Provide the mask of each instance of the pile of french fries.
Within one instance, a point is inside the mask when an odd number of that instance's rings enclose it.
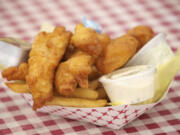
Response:
[[[49,106],[50,105],[60,106],[71,107],[89,108],[94,107],[103,107],[107,105],[107,100],[108,98],[106,93],[104,89],[97,80],[94,80],[89,82],[89,88],[77,88],[70,96],[66,97],[61,96],[58,92],[54,91],[54,96],[52,101],[49,101],[45,104]],[[5,82],[6,86],[14,92],[17,93],[29,93],[30,95],[30,91],[28,87],[28,86],[25,81],[15,81],[13,82]]]

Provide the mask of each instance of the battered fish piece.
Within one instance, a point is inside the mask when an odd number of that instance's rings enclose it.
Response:
[[[75,29],[75,33],[72,37],[71,40],[71,44],[75,47],[87,53],[93,57],[93,58],[97,58],[101,53],[106,46],[110,41],[110,37],[108,35],[104,34],[100,34],[96,32],[96,31],[91,28],[87,28],[82,24],[81,23],[77,25]]]
[[[98,79],[102,74],[99,72],[95,65],[92,66],[92,71],[89,75],[88,78],[90,81]]]
[[[72,45],[68,45],[68,46],[64,55],[63,60],[64,61],[65,61],[72,57],[72,55],[78,51],[78,49],[77,49],[73,46]]]
[[[33,109],[36,110],[36,109],[41,107],[48,101],[52,100],[53,96],[53,87],[54,73],[57,66],[63,56],[68,45],[71,37],[71,32],[65,31],[65,27],[56,27],[54,31],[51,33],[41,32],[36,36],[34,41],[32,45],[32,49],[31,49],[29,58],[28,63],[28,74],[26,77],[26,81],[29,87],[32,94],[34,103],[33,105]]]
[[[129,59],[135,54],[138,46],[139,46],[139,42],[135,37],[128,35],[124,35],[111,41],[111,43],[107,45],[107,46],[102,56],[99,57],[96,62],[96,66],[98,70],[105,74],[109,73],[121,67],[126,64]]]
[[[15,80],[25,80],[26,74],[27,76],[28,68],[28,64],[26,63],[21,63],[18,67],[12,66],[14,67],[10,67],[2,71],[2,76],[8,80],[8,81]]]
[[[78,84],[81,88],[88,88],[88,76],[91,72],[92,71],[91,66],[93,62],[92,57],[89,55],[83,52],[77,51],[71,58],[64,62],[60,63],[59,67],[57,69],[55,77],[55,82],[56,90],[62,95],[66,96],[70,95],[76,88]]]
[[[131,35],[132,36],[133,36],[138,39],[140,43],[137,49],[138,50],[144,46],[150,39],[154,37],[154,33],[152,29],[150,27],[146,26],[145,26],[139,25],[141,26],[136,26],[136,27],[128,31],[127,34]]]

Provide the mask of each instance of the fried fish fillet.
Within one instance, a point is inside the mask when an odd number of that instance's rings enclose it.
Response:
[[[62,95],[66,96],[70,95],[76,88],[78,84],[81,88],[88,88],[88,76],[91,72],[92,71],[91,66],[93,62],[92,57],[89,55],[83,52],[78,51],[70,58],[66,61],[61,63],[60,64],[57,69],[55,77],[55,82],[56,90]]]
[[[136,50],[139,44],[139,41],[134,37],[130,35],[124,35],[120,37],[113,40],[112,40],[110,44],[108,44],[103,53],[96,61],[96,66],[98,70],[105,74],[109,73],[123,66],[136,52]]]
[[[51,33],[41,32],[36,36],[34,41],[32,45],[32,49],[31,49],[29,58],[28,63],[28,74],[26,77],[26,81],[28,85],[32,94],[34,103],[33,106],[34,111],[38,108],[42,107],[45,103],[53,98],[53,86],[54,74],[55,70],[63,56],[68,45],[71,36],[71,32],[65,31],[65,27],[56,27],[54,31]]]
[[[70,57],[73,57],[71,56],[79,50],[77,49],[73,46],[72,45],[68,45],[68,46],[64,55],[63,60],[64,61],[68,60]]]
[[[94,57],[92,58],[97,58],[101,53],[106,46],[110,41],[110,37],[108,35],[104,34],[100,34],[96,32],[96,31],[91,28],[87,28],[82,24],[81,23],[77,25],[75,29],[75,33],[72,37],[71,40],[71,44],[75,47],[87,53],[92,56]]]
[[[27,63],[21,63],[18,67],[12,66],[14,67],[10,67],[2,71],[2,76],[8,80],[8,81],[15,80],[25,80],[25,78],[27,74],[28,70],[28,66]]]
[[[101,71],[100,73],[94,64],[92,67],[92,71],[89,75],[88,77],[90,81],[98,79],[102,74],[101,75]]]
[[[136,26],[135,28],[129,30],[127,33],[128,34],[135,37],[136,38],[140,41],[140,43],[137,49],[138,50],[144,46],[152,37],[153,39],[154,34],[153,30],[149,27],[148,26],[138,25],[140,26]]]

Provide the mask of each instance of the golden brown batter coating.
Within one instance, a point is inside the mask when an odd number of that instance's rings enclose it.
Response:
[[[138,50],[147,43],[150,39],[154,37],[154,33],[152,29],[150,27],[141,25],[139,26],[134,27],[136,28],[130,29],[127,33],[127,34],[131,35],[138,39],[140,42],[140,43],[137,49]]]
[[[71,58],[64,62],[60,63],[59,67],[57,69],[55,78],[55,82],[56,90],[62,95],[67,96],[73,92],[76,88],[78,84],[81,88],[88,88],[88,75],[92,72],[91,65],[93,61],[92,62],[92,57],[89,55],[83,52],[77,51]]]
[[[42,107],[45,103],[47,101],[51,100],[53,97],[53,86],[54,74],[55,70],[64,54],[67,47],[68,46],[71,35],[71,33],[66,31],[64,27],[56,27],[54,31],[51,33],[40,32],[36,37],[33,43],[28,62],[28,74],[26,78],[27,83],[31,91],[33,98],[34,103],[33,105],[33,109],[37,110],[35,109]]]
[[[96,64],[97,69],[103,73],[104,74],[110,73],[111,72],[121,67],[126,64],[126,63],[136,52],[138,44],[139,46],[139,41],[134,37],[129,35],[125,35],[111,41],[111,43],[107,45],[107,46],[102,56],[97,59]]]
[[[28,70],[28,66],[27,63],[22,63],[17,67],[10,67],[2,71],[2,76],[8,80],[8,81],[15,80],[25,80],[25,78],[27,74]]]
[[[110,41],[110,39],[108,35],[104,34],[100,34],[96,32],[96,31],[91,28],[87,28],[82,24],[78,24],[75,29],[75,33],[72,37],[71,40],[71,44],[75,47],[87,53],[92,56],[94,57],[92,58],[97,58],[101,53],[102,51],[105,47]]]

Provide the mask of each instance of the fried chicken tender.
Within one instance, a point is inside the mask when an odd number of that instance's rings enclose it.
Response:
[[[124,35],[111,41],[111,43],[107,45],[107,46],[103,54],[97,59],[96,64],[97,69],[103,73],[104,74],[110,73],[111,72],[121,67],[125,64],[126,64],[129,59],[136,53],[137,48],[139,45],[139,41],[134,37],[130,35]]]
[[[132,36],[133,36],[138,39],[140,43],[137,49],[138,50],[144,46],[150,39],[154,37],[154,33],[152,29],[150,27],[146,26],[145,26],[139,25],[141,26],[137,26],[134,28],[129,30],[127,33],[128,34]]]
[[[33,105],[33,109],[36,110],[36,109],[41,107],[48,101],[52,100],[53,96],[53,86],[54,74],[55,70],[63,56],[68,45],[70,40],[71,34],[71,32],[65,31],[65,27],[56,27],[54,31],[51,33],[41,32],[36,36],[34,41],[32,45],[32,49],[31,49],[29,58],[28,63],[28,74],[26,77],[26,81],[29,87],[32,94],[34,103]]]
[[[93,62],[92,57],[89,55],[83,52],[77,51],[72,57],[66,61],[61,63],[60,64],[57,69],[55,77],[55,82],[56,90],[62,95],[66,96],[70,95],[76,88],[78,84],[81,88],[88,88],[88,76],[91,72],[92,71],[91,66]]]
[[[12,66],[14,67],[10,67],[2,71],[2,76],[8,80],[8,81],[15,80],[25,80],[25,78],[27,74],[28,70],[28,66],[27,63],[21,63],[18,67]]]
[[[71,44],[75,47],[87,53],[92,56],[94,57],[92,58],[97,58],[101,53],[106,46],[110,41],[110,37],[108,35],[104,34],[100,34],[96,32],[96,31],[91,28],[87,28],[82,24],[81,23],[77,25],[75,29],[75,33],[72,37],[71,40]]]

